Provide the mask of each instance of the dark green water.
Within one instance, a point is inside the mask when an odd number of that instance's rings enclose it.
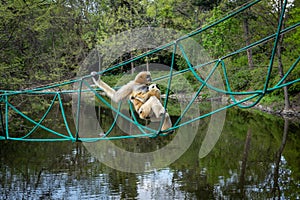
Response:
[[[0,141],[0,199],[300,199],[300,128],[299,123],[268,115],[247,112],[235,109],[229,109],[227,114],[224,128],[218,141],[211,152],[205,157],[201,159],[197,156],[203,140],[203,132],[208,124],[207,118],[201,121],[199,132],[188,150],[176,161],[167,167],[143,173],[128,173],[117,171],[106,166],[93,157],[83,143],[61,142],[22,142]],[[147,152],[160,147],[171,141],[173,136],[148,139],[134,139],[115,141],[118,146],[138,152]]]

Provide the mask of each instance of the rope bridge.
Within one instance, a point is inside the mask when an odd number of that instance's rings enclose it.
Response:
[[[184,41],[189,38],[199,34],[233,17],[251,7],[262,0],[256,0],[245,5],[221,19],[181,37],[176,40],[156,48],[131,59],[113,66],[104,70],[97,72],[98,76],[116,69],[120,69],[123,66],[142,59],[172,47],[172,59],[168,74],[154,79],[153,81],[165,80],[168,82],[163,105],[166,110],[168,104],[171,91],[173,77],[189,72],[192,73],[193,77],[199,82],[200,86],[189,101],[176,121],[169,130],[160,131],[164,119],[162,119],[158,128],[154,129],[144,125],[140,124],[135,116],[132,105],[129,103],[131,118],[120,112],[121,106],[120,102],[116,108],[98,93],[100,91],[91,86],[88,81],[93,75],[88,75],[75,79],[26,90],[16,91],[0,90],[0,117],[2,134],[0,140],[33,141],[77,141],[90,142],[102,140],[109,140],[129,138],[151,137],[155,137],[159,135],[164,135],[177,129],[214,114],[235,106],[243,108],[249,108],[254,106],[267,94],[295,83],[300,82],[300,78],[287,82],[287,78],[296,67],[300,60],[300,56],[296,59],[281,79],[272,88],[269,84],[278,42],[281,35],[298,27],[300,22],[283,29],[282,25],[287,3],[287,0],[283,4],[279,21],[277,27],[277,31],[272,35],[268,36],[249,45],[228,54],[220,58],[194,66],[191,62],[182,43]],[[232,91],[227,72],[224,60],[239,53],[270,40],[272,38],[274,42],[263,89],[257,90],[240,92]],[[80,112],[82,101],[82,95],[86,92],[92,92],[96,98],[115,113],[113,122],[105,133],[101,136],[95,134],[95,137],[79,137],[80,116]],[[181,120],[191,108],[205,87],[223,95],[230,95],[231,103],[212,111],[185,121]],[[16,106],[11,99],[19,95],[32,95],[36,96],[43,95],[52,95],[53,97],[49,106],[41,118],[37,121],[30,117]],[[61,133],[53,129],[42,124],[50,112],[53,108],[55,103],[59,103],[59,108],[65,127],[65,133]],[[11,113],[17,114],[32,124],[33,128],[21,137],[12,136],[10,132],[10,125],[12,121]],[[72,131],[68,122],[62,98],[64,94],[71,94],[76,96],[77,102],[77,110],[75,114],[75,130]],[[127,135],[111,136],[111,133],[117,122],[118,118],[122,118],[129,124],[136,126],[141,133],[133,135]],[[208,82],[217,70],[222,70],[225,81],[225,89],[218,88]],[[188,67],[179,71],[174,71],[175,55],[180,52]],[[206,78],[202,78],[197,71],[209,65],[213,65]],[[36,137],[37,129],[42,129],[53,135],[51,138]],[[78,89],[74,90],[61,90],[62,87],[71,85],[78,84]],[[243,98],[238,100],[235,96],[241,96],[242,94]],[[246,105],[243,103],[252,101]]]

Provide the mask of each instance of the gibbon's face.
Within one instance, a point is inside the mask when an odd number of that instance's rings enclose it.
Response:
[[[150,109],[144,109],[140,108],[138,112],[139,112],[139,117],[142,119],[150,119],[150,115],[149,117],[150,113]]]
[[[150,81],[152,81],[150,72],[141,72],[136,76],[135,81],[136,82],[142,84],[148,84],[152,82]]]
[[[148,91],[151,90],[160,90],[159,86],[156,84],[152,84],[148,86]]]

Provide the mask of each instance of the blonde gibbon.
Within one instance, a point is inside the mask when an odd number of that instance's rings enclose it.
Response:
[[[160,101],[161,97],[161,93],[159,87],[158,88],[157,84],[152,84],[147,88],[147,92],[139,91],[133,91],[131,95],[130,94],[130,99],[136,111],[137,112],[138,112],[140,108],[151,96],[156,96]]]
[[[166,111],[161,103],[160,98],[161,100],[161,94],[160,90],[156,84],[151,84],[148,88],[148,92],[133,92],[130,97],[130,99],[133,104],[135,109],[139,115],[140,118],[143,119],[151,118],[155,117],[157,119],[162,119],[163,115],[165,117],[164,120],[161,130],[165,130],[171,127],[172,125],[169,114]]]
[[[151,83],[152,79],[151,78],[151,73],[146,71],[142,71],[136,75],[135,79],[129,82],[116,91],[104,82],[101,80],[97,81],[93,76],[92,79],[95,85],[102,89],[111,100],[117,103],[124,100],[128,99],[132,92],[137,91],[144,91],[147,89],[147,85]],[[91,75],[95,76],[97,72],[92,72]]]

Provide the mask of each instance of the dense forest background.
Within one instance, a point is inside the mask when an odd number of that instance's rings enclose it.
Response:
[[[0,7],[0,69],[1,77],[0,90],[18,90],[74,78],[81,63],[92,49],[101,44],[112,35],[125,31],[141,27],[154,27],[171,28],[186,33],[204,26],[224,16],[233,10],[249,1],[241,0],[109,0],[1,0]],[[261,2],[245,12],[215,27],[205,34],[201,34],[196,39],[210,54],[214,58],[218,58],[276,32],[283,0],[269,0]],[[263,85],[272,50],[274,39],[262,45],[249,49],[246,53],[231,57],[228,61],[228,71],[232,74],[231,81],[234,89],[239,91],[255,89]],[[295,28],[280,37],[270,85],[275,85],[288,69],[300,55],[300,28]],[[300,83],[299,82],[287,88],[274,92],[266,98],[266,102],[280,102],[287,109],[299,102]],[[287,27],[300,21],[300,0],[289,0],[282,28]],[[300,77],[300,68],[296,67],[287,80],[294,80]],[[126,60],[133,55],[125,55]],[[164,54],[164,59],[170,55]],[[175,67],[180,67],[179,63]]]

